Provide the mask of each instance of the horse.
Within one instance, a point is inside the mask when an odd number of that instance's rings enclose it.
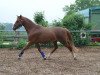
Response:
[[[24,26],[25,29],[27,33],[28,37],[28,42],[27,44],[21,51],[18,58],[20,59],[21,57],[24,53],[24,51],[28,49],[31,45],[35,44],[39,52],[42,54],[43,58],[43,59],[47,59],[47,56],[46,58],[42,51],[40,47],[40,43],[44,43],[49,41],[50,42],[51,40],[52,44],[53,42],[54,48],[48,55],[48,58],[56,51],[58,47],[57,42],[58,41],[64,45],[64,46],[68,48],[68,49],[71,53],[74,59],[76,60],[75,52],[78,50],[75,46],[72,40],[71,32],[67,29],[66,28],[58,27],[52,27],[50,28],[41,26],[33,22],[29,19],[21,15],[19,16],[17,16],[17,20],[16,20],[14,25],[13,28],[14,31],[23,26]]]

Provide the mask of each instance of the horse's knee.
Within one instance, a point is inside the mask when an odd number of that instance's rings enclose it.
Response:
[[[51,53],[55,52],[57,50],[58,46],[55,46]]]
[[[58,49],[58,46],[55,46],[55,49]]]
[[[54,44],[54,49],[57,49],[58,48],[57,41],[55,41]]]

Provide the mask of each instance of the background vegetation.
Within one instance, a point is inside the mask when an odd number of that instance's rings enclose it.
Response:
[[[71,6],[66,5],[63,9],[64,12],[69,15],[75,12],[85,9],[96,6],[100,6],[100,0],[75,0],[75,3],[70,5]]]
[[[74,4],[71,4],[69,7],[68,5],[64,6],[63,11],[65,12],[65,16],[61,19],[52,21],[52,23],[48,23],[48,22],[45,18],[44,12],[38,12],[34,13],[33,19],[35,22],[36,23],[45,27],[50,27],[48,26],[57,27],[63,27],[69,29],[72,33],[73,40],[75,44],[76,45],[80,46],[81,45],[88,45],[90,41],[89,37],[90,33],[85,32],[85,30],[91,30],[92,24],[88,23],[89,24],[85,23],[84,18],[84,16],[79,14],[76,14],[76,12],[90,7],[95,6],[100,6],[100,0],[76,0]],[[9,28],[9,30],[13,30],[11,29],[13,24],[9,23],[0,23],[0,30],[8,30],[5,28]],[[18,44],[17,48],[22,48],[27,42],[26,40],[22,39],[21,38],[18,42]],[[1,35],[5,34],[1,31],[0,32],[0,47],[2,43],[6,41],[2,40],[5,38]],[[81,38],[80,35],[82,31],[83,33],[83,30],[86,34],[86,38]],[[12,32],[11,35],[14,35]],[[9,33],[8,33],[9,35],[11,34]],[[49,44],[50,46],[50,43]]]
[[[36,23],[45,27],[49,26],[48,25],[48,21],[45,20],[44,13],[42,12],[38,12],[34,13],[34,18],[33,18]]]

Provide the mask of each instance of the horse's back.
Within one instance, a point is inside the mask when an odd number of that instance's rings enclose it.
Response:
[[[56,27],[51,30],[55,33],[55,34],[58,41],[66,41],[64,40],[68,39],[69,36],[67,35],[70,34],[69,30],[65,28],[60,27]]]

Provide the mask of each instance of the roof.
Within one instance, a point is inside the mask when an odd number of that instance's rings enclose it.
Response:
[[[82,16],[86,17],[89,17],[89,7],[88,9],[82,10],[77,13],[84,15]]]
[[[95,10],[100,10],[100,6],[98,6],[94,7],[88,8],[77,12],[80,14],[81,14],[85,17],[89,17],[89,11],[92,10],[92,11]]]
[[[100,10],[100,6],[95,6],[97,7],[92,7],[88,9],[92,10]]]

